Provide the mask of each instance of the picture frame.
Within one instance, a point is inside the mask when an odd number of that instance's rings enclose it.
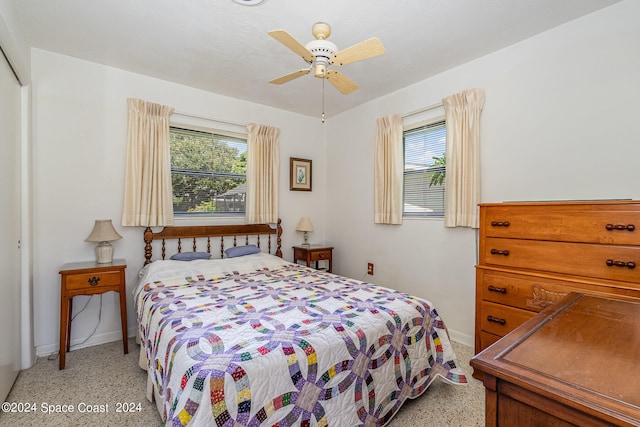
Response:
[[[290,157],[290,191],[312,191],[312,160]]]

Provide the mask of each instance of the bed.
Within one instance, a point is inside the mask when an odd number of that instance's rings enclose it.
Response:
[[[147,397],[154,401],[166,426],[382,426],[388,423],[406,400],[420,396],[437,377],[453,384],[465,384],[467,380],[458,364],[443,322],[430,302],[389,289],[282,260],[281,239],[282,229],[279,221],[275,228],[265,225],[186,227],[166,227],[158,232],[145,230],[145,264],[134,292],[141,348],[140,365],[147,370]],[[218,251],[218,259],[196,259],[188,262],[169,259],[168,253],[190,258]],[[154,260],[153,247],[160,244],[159,260]],[[228,254],[235,251],[244,255],[228,258]]]

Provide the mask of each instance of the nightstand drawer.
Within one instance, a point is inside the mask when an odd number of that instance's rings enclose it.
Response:
[[[310,253],[310,261],[326,260],[330,259],[332,255],[332,251],[330,250],[325,250],[321,251],[314,251]]]
[[[89,288],[89,289],[94,288],[108,286],[119,285],[121,280],[121,276],[119,271],[115,271],[111,272],[106,272],[82,274],[78,274],[68,275],[66,278],[66,290],[75,290]]]

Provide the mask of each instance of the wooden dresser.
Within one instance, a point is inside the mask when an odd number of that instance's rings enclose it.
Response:
[[[556,305],[549,307],[516,329],[494,345],[474,357],[469,364],[482,373],[485,387],[487,427],[582,426],[640,426],[640,388],[637,383],[640,375],[640,301],[631,301],[571,293]]]
[[[541,202],[480,204],[480,217],[479,263],[476,267],[476,305],[475,352],[480,352],[545,308],[558,301],[571,292],[627,299],[640,298],[640,201],[591,201],[587,202]]]

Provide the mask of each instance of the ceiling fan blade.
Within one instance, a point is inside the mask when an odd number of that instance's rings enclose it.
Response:
[[[335,53],[330,59],[331,64],[342,65],[348,64],[381,55],[385,52],[384,47],[381,42],[377,37],[373,37],[364,41]]]
[[[331,83],[342,93],[346,95],[356,90],[359,86],[354,82],[338,71],[334,70],[328,70],[326,73],[325,78]]]
[[[270,83],[277,84],[279,85],[285,83],[294,79],[302,76],[307,74],[312,70],[309,68],[307,69],[302,69],[288,74],[272,80],[271,79]]]
[[[303,45],[287,32],[284,30],[273,30],[268,32],[268,34],[290,49],[294,52],[301,56],[305,61],[311,63],[315,60],[315,56]]]

